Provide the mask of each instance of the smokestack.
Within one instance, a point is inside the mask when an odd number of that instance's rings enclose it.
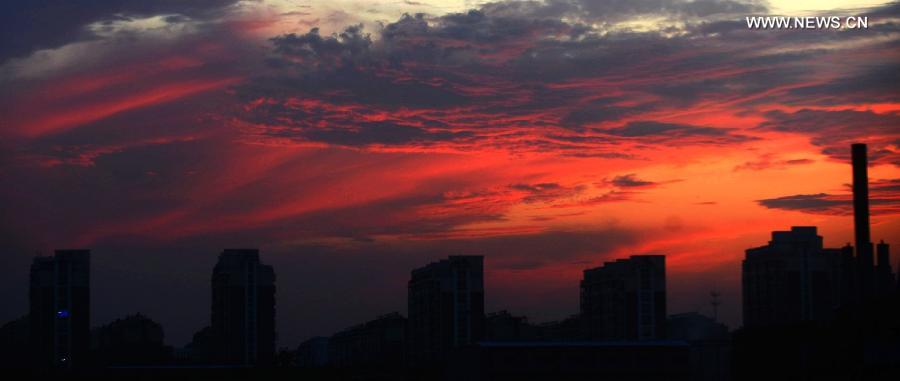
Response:
[[[852,145],[853,185],[853,197],[856,247],[861,289],[862,295],[868,295],[874,287],[873,246],[871,242],[870,231],[867,162],[867,145],[858,143]]]
[[[871,243],[870,233],[869,212],[868,186],[867,165],[867,146],[864,144],[852,144],[852,151],[853,177],[853,196],[855,227],[855,235],[857,250],[859,252]]]

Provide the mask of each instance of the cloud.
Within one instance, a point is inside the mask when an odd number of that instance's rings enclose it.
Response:
[[[511,189],[525,193],[522,201],[526,203],[541,202],[549,202],[561,199],[569,198],[577,196],[585,191],[587,186],[582,184],[571,187],[563,186],[557,183],[540,183],[536,184],[514,184],[510,186]]]
[[[0,49],[0,63],[8,59],[28,55],[36,50],[56,48],[75,41],[98,38],[96,34],[86,28],[89,23],[108,22],[136,17],[144,17],[156,15],[179,15],[194,18],[214,17],[224,9],[238,1],[234,0],[210,0],[188,1],[166,0],[149,2],[137,0],[112,0],[81,2],[75,2],[63,0],[35,0],[31,1],[6,1],[0,7],[0,35],[17,37],[6,38]]]
[[[562,118],[560,122],[563,126],[576,129],[604,122],[615,122],[627,117],[636,116],[653,109],[653,105],[647,104],[628,106],[627,98],[617,97],[615,98],[603,98],[591,101],[573,110],[567,115]]]
[[[637,138],[646,139],[652,142],[661,142],[677,140],[693,143],[724,144],[754,140],[754,138],[739,134],[733,134],[727,129],[651,121],[636,121],[628,123],[624,126],[605,130],[603,132],[610,135],[628,138]]]
[[[136,153],[170,166],[162,152],[201,146],[211,157],[231,150],[257,156],[261,150],[300,152],[339,149],[357,154],[468,155],[488,154],[549,156],[561,159],[602,159],[637,162],[672,148],[694,147],[689,155],[704,155],[701,146],[739,148],[783,133],[806,134],[826,153],[839,158],[846,143],[864,136],[871,141],[873,162],[894,162],[897,138],[890,128],[897,120],[895,114],[869,111],[801,109],[796,111],[768,110],[769,98],[757,95],[764,89],[776,89],[767,96],[794,98],[796,89],[810,89],[808,61],[822,51],[794,51],[795,39],[784,42],[789,52],[753,51],[758,42],[730,27],[691,19],[697,15],[737,13],[762,9],[757,3],[653,1],[630,4],[604,4],[559,1],[538,3],[493,3],[474,11],[436,16],[408,15],[369,32],[358,24],[328,36],[315,28],[305,33],[275,36],[263,57],[247,54],[239,44],[222,44],[233,38],[222,30],[209,30],[165,51],[172,56],[148,65],[125,65],[105,76],[98,70],[31,90],[16,82],[26,102],[10,108],[11,129],[20,131],[15,165],[26,162],[46,167],[84,166],[105,173],[111,160],[120,160]],[[313,232],[328,235],[368,237],[380,234],[415,234],[417,225],[430,227],[420,233],[436,234],[478,222],[503,220],[511,205],[530,204],[534,207],[587,207],[635,199],[638,190],[663,184],[620,171],[607,185],[620,188],[598,192],[580,181],[558,180],[453,185],[414,195],[380,194],[377,201],[400,210],[393,223],[380,222]],[[286,195],[293,206],[281,208],[256,201],[227,209],[232,218],[211,218],[219,224],[205,222],[218,204],[200,207],[167,220],[195,223],[197,232],[241,226],[241,216],[264,225],[290,220],[307,227],[311,204]],[[663,14],[692,20],[675,34],[661,31],[614,30],[581,22],[587,17],[602,19],[613,7],[622,15]],[[874,84],[888,72],[886,64],[870,71],[863,66],[852,66],[824,82],[838,85],[858,77]],[[736,170],[805,165],[807,159],[774,159],[737,165]],[[211,1],[207,7],[174,10],[185,17],[222,17],[220,3]],[[287,172],[304,171],[305,162],[275,158],[260,169],[266,177],[276,164]],[[139,175],[111,170],[114,176],[166,178],[167,171],[147,166]],[[229,196],[229,200],[260,196],[268,186],[257,185],[255,191],[245,190]],[[298,179],[271,186],[320,188]],[[739,122],[748,115],[762,121],[753,129]],[[350,204],[322,207],[341,216]],[[150,42],[137,39],[126,51],[138,51]],[[352,225],[353,217],[334,220],[333,225]],[[491,206],[483,213],[472,212],[479,203]],[[217,105],[205,102],[230,91]],[[192,106],[209,114],[200,117],[190,112]],[[392,216],[374,205],[371,213]],[[580,11],[582,19],[560,18]],[[220,52],[235,49],[237,59]],[[244,168],[236,159],[226,163]],[[840,129],[846,123],[860,128]],[[326,154],[309,160],[326,160]]]
[[[816,104],[826,106],[840,105],[848,103],[887,103],[900,101],[900,90],[889,84],[900,82],[900,77],[895,62],[883,62],[876,60],[856,71],[823,82],[795,88],[787,92],[792,103],[801,101],[805,104]]]
[[[841,110],[832,111],[826,110],[802,109],[795,112],[771,111],[765,114],[767,120],[759,125],[758,129],[807,135],[813,144],[821,148],[821,152],[835,159],[849,161],[849,146],[853,143],[863,142],[869,144],[869,160],[873,163],[888,163],[896,166],[900,165],[900,152],[896,143],[900,136],[900,131],[896,127],[900,122],[900,115],[896,112],[878,113],[871,111]]]
[[[734,167],[734,171],[741,171],[750,170],[754,171],[774,169],[786,169],[794,166],[811,164],[815,163],[815,160],[803,158],[793,159],[777,159],[772,156],[774,155],[764,155],[757,160],[748,161]]]
[[[568,202],[555,204],[551,205],[552,208],[581,208],[632,200],[633,197],[639,192],[614,190],[610,190],[597,196],[582,198]]]
[[[307,70],[327,70],[333,68],[338,68],[355,63],[366,58],[372,43],[370,35],[363,34],[361,25],[349,27],[339,34],[331,36],[321,37],[318,28],[312,28],[308,33],[301,35],[291,34],[275,37],[271,39],[277,53],[282,57],[288,57],[293,65],[310,65]]]
[[[815,214],[828,214],[843,215],[852,214],[852,207],[850,199],[843,197],[839,198],[825,193],[814,194],[786,196],[770,199],[765,199],[756,201],[762,206],[772,209],[795,210]]]
[[[852,194],[846,193],[832,194],[824,193],[816,194],[800,194],[767,199],[757,200],[758,204],[766,208],[796,211],[811,214],[836,215],[840,216],[853,214]],[[900,214],[900,179],[871,181],[869,188],[871,214],[876,215],[893,215]]]
[[[683,0],[605,1],[577,0],[551,0],[542,2],[534,1],[515,2],[511,1],[492,3],[485,6],[486,11],[492,14],[558,18],[563,17],[575,18],[587,21],[604,22],[612,22],[625,20],[639,16],[655,15],[683,19],[702,17],[754,14],[764,13],[768,10],[764,2],[756,1],[706,0],[687,1]]]
[[[484,10],[429,18],[423,15],[407,16],[385,26],[377,40],[354,25],[339,34],[323,37],[316,28],[303,35],[290,34],[272,39],[275,47],[269,61],[274,71],[240,87],[239,96],[247,102],[239,118],[251,123],[253,134],[306,143],[321,142],[376,149],[385,144],[409,143],[416,149],[453,150],[505,149],[513,151],[592,151],[594,155],[611,155],[610,149],[626,140],[640,139],[640,144],[659,144],[678,141],[686,145],[742,143],[754,139],[725,128],[644,120],[626,120],[648,112],[662,111],[662,101],[649,101],[636,105],[631,98],[654,94],[643,80],[612,85],[621,90],[631,88],[629,96],[619,95],[597,99],[591,94],[609,85],[607,77],[619,77],[622,57],[636,54],[658,60],[658,51],[633,46],[671,46],[667,50],[687,48],[688,40],[662,38],[651,33],[625,35],[613,40],[572,24],[537,18],[502,16]],[[666,77],[671,74],[664,69],[650,75]],[[685,99],[684,95],[675,90],[671,98]],[[617,122],[621,127],[607,128],[604,123]],[[606,66],[593,65],[598,60],[609,61]],[[384,141],[374,137],[382,135],[391,138]]]
[[[650,181],[642,180],[638,179],[635,174],[627,174],[625,175],[619,175],[608,181],[612,185],[622,188],[645,188],[654,187],[658,185],[658,183]]]

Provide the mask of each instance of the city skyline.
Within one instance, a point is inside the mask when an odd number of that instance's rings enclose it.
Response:
[[[749,291],[746,282],[772,282],[770,275],[748,279],[747,259],[763,258],[763,253],[770,254],[766,260],[796,261],[782,268],[813,274],[848,265],[853,273],[861,272],[861,279],[871,276],[872,288],[856,285],[847,290],[838,283],[847,281],[836,278],[825,285],[834,300],[819,300],[814,307],[795,288],[766,291],[786,301],[753,299],[749,312],[746,295],[742,314],[756,314],[752,327],[834,320],[835,308],[900,290],[900,277],[892,266],[865,253],[860,258],[856,248],[848,244],[841,248],[823,248],[823,237],[817,235],[816,227],[792,226],[790,231],[773,231],[769,245],[748,249],[743,272],[745,294]],[[274,318],[277,314],[273,266],[261,265],[259,249],[226,249],[220,253],[212,277],[212,318],[207,326],[194,333],[194,339],[191,343],[196,357],[211,364],[256,364],[257,342],[247,343],[250,337],[263,335],[259,345],[270,345],[271,352],[262,351],[264,365],[274,362],[277,330]],[[594,268],[585,268],[580,286],[580,310],[566,319],[575,318],[579,321],[574,328],[580,340],[619,341],[663,340],[667,338],[665,326],[667,319],[698,311],[667,313],[665,255],[643,255],[614,259]],[[409,283],[407,317],[414,308],[414,322],[422,319],[419,315],[447,315],[450,322],[407,325],[405,317],[395,312],[386,313],[367,323],[350,326],[328,333],[337,337],[385,319],[403,319],[403,342],[417,335],[438,335],[428,340],[442,340],[443,332],[465,332],[449,341],[426,344],[435,348],[457,348],[473,344],[491,335],[487,333],[484,319],[493,316],[510,316],[506,308],[491,312],[484,309],[483,256],[452,255],[447,258],[412,269]],[[88,275],[75,275],[60,263],[79,262],[79,270],[89,275],[90,249],[61,249],[52,257],[35,257],[31,269],[31,306],[30,317],[33,337],[39,337],[48,323],[34,323],[44,321],[68,320],[76,309],[84,334],[81,340],[82,352],[87,352],[86,332],[104,328],[99,324],[88,324],[90,299]],[[482,323],[473,323],[473,318],[457,318],[459,313],[441,309],[445,297],[456,305],[458,297],[454,290],[461,291],[474,287],[476,298],[466,297],[463,304],[475,306],[471,311]],[[76,307],[55,300],[56,291],[48,285],[59,280],[61,286],[68,284],[69,280],[61,281],[63,276],[81,287]],[[243,316],[254,316],[250,324],[256,324],[256,309],[267,310],[268,318],[261,318],[270,331],[246,336]],[[59,344],[49,344],[50,352],[65,362],[70,361],[70,343],[58,351]],[[878,258],[888,257],[889,245],[882,240],[877,246]],[[797,254],[822,257],[800,267]],[[456,278],[474,270],[474,286]],[[872,262],[870,272],[857,268],[857,261],[867,261]],[[297,343],[277,343],[278,348],[295,348]],[[301,344],[322,336],[316,335],[302,339]],[[164,331],[160,328],[159,343],[172,344],[163,341]],[[119,316],[142,317],[141,312]],[[248,290],[253,290],[251,301],[246,301]],[[48,336],[48,342],[57,343],[56,336]],[[564,318],[547,324],[565,324]],[[428,358],[429,350],[416,350]],[[198,335],[209,335],[214,335],[198,341]],[[759,308],[771,310],[760,316]],[[256,282],[263,282],[257,295]],[[265,307],[256,307],[257,297]],[[887,275],[882,274],[874,273],[876,268]],[[822,293],[819,289],[805,292]],[[239,318],[227,325],[223,322]],[[235,287],[242,289],[234,295]],[[868,219],[855,219],[861,223]]]
[[[218,369],[270,370],[269,377],[311,372],[330,376],[355,374],[364,377],[484,379],[631,377],[644,380],[699,380],[754,379],[764,374],[758,363],[780,362],[778,374],[785,377],[860,374],[886,378],[897,371],[896,326],[900,312],[900,265],[896,275],[888,262],[890,246],[882,240],[876,245],[871,241],[867,146],[856,142],[851,146],[856,247],[825,248],[815,226],[792,226],[789,231],[773,231],[768,245],[748,248],[741,268],[744,326],[732,331],[715,319],[698,313],[667,313],[666,255],[633,255],[584,270],[579,293],[579,312],[561,321],[535,324],[505,311],[485,312],[485,257],[480,255],[454,255],[411,269],[407,284],[407,317],[394,311],[323,337],[308,338],[294,348],[277,342],[277,279],[275,269],[261,260],[258,248],[224,249],[212,270],[209,324],[195,333],[190,344],[176,349],[165,344],[163,326],[139,313],[91,329],[91,250],[57,250],[52,257],[34,257],[30,272],[28,316],[2,325],[3,369],[31,369],[33,377],[55,371],[158,375]],[[717,292],[711,292],[713,309],[718,306]],[[817,341],[833,344],[821,348]]]
[[[871,288],[865,291],[861,287],[860,292],[874,292],[874,288],[879,281],[878,279],[880,275],[875,272],[876,268],[883,265],[886,261],[881,257],[890,258],[888,246],[882,238],[877,245],[873,242],[867,231],[864,227],[859,234],[855,243],[868,241],[870,243],[862,254],[864,262],[868,257],[868,261],[872,263],[872,267],[864,278],[871,278]],[[868,186],[862,185],[858,193],[853,194],[861,194],[863,198],[859,199],[858,213],[854,214],[852,219],[855,226],[863,226],[869,224],[868,211],[869,207],[867,202],[861,200],[867,200]],[[821,248],[824,241],[822,236],[814,236],[818,240],[819,250],[821,250],[835,256],[844,255],[851,255],[856,257],[857,253],[856,246],[851,246],[851,242],[847,242],[842,248],[826,249]],[[817,227],[792,226],[790,232],[783,232],[775,231],[771,232],[773,239],[770,245],[782,238],[777,238],[782,236],[786,237],[790,234],[800,234],[798,237],[809,234],[810,230],[815,235]],[[232,255],[239,255],[248,254],[258,262],[259,260],[259,249],[225,249],[219,256],[219,263],[222,263],[223,256],[232,253]],[[618,265],[630,262],[625,258],[610,258],[614,261],[604,261],[600,267],[583,269],[585,274],[596,272],[611,264]],[[867,166],[865,145],[859,144],[853,144],[853,151],[855,155],[858,151],[857,148],[862,148],[861,154],[861,164],[853,168],[865,168]],[[74,253],[83,252],[88,254],[92,251],[88,249],[59,249],[54,251],[59,254]],[[710,311],[705,311],[702,309],[682,311],[678,311],[666,314],[664,306],[662,310],[662,316],[690,312],[705,312],[707,316],[714,314]],[[299,342],[304,342],[310,338],[339,332],[341,330],[337,329],[330,332],[315,332],[309,336],[300,338]],[[485,309],[485,314],[489,312],[498,311],[506,312],[508,308],[504,306],[502,301],[495,301],[497,307],[494,309]],[[35,257],[32,266],[33,274],[39,264],[48,261],[47,257]],[[555,323],[562,321],[573,313],[578,312],[578,307],[573,311],[566,311],[563,316],[556,319],[548,319]],[[665,255],[658,255],[639,254],[630,256],[631,259],[644,257],[649,258],[656,257],[665,258]],[[888,275],[893,276],[893,271],[900,267],[900,263],[896,264],[888,263],[889,271]],[[581,286],[582,292],[581,300],[582,317],[584,313],[584,279]],[[91,329],[98,327],[105,322],[92,319],[90,325]],[[141,310],[135,311],[121,311],[117,318],[133,313],[142,314]],[[431,263],[421,269],[425,269],[439,264],[443,264],[447,260],[441,259],[440,261]],[[279,343],[278,347],[294,347],[298,342],[289,343]],[[177,342],[166,341],[166,343],[179,347],[184,344],[188,344],[188,342],[181,343]],[[894,277],[888,283],[888,287],[896,287],[896,281]],[[747,249],[748,253],[754,251],[762,250],[767,247],[760,247]],[[863,185],[869,181],[864,174],[861,179]],[[853,172],[855,182],[860,181],[857,177],[856,169]],[[663,290],[663,305],[665,305],[666,298],[665,294],[667,290]],[[799,242],[805,242],[810,238],[801,238]],[[61,312],[53,310],[51,316]],[[285,326],[289,331],[292,325],[289,324]],[[218,272],[219,266],[217,263],[215,272]],[[652,337],[658,337],[665,336],[656,334]],[[663,274],[663,284],[665,284],[665,275]],[[272,266],[265,266],[271,271]],[[839,305],[842,303],[834,303],[830,305]],[[741,313],[746,315],[746,311],[742,310]],[[389,311],[392,309],[388,308],[382,311]],[[741,326],[733,326],[730,328],[738,328]],[[815,239],[811,244],[815,246]],[[813,318],[814,321],[822,318]],[[451,260],[455,255],[450,255]],[[636,340],[638,336],[632,336]],[[197,334],[198,330],[191,335]],[[811,319],[809,316],[804,319]],[[782,321],[780,318],[775,321]],[[417,271],[413,269],[413,274]],[[713,293],[718,291],[711,290]],[[709,307],[713,307],[710,303]]]
[[[661,351],[673,351],[666,356],[682,356],[677,348],[713,348],[721,354],[691,366],[692,370],[720,380],[728,366],[720,360],[728,352],[718,330],[727,334],[728,328],[712,318],[694,313],[666,313],[665,255],[634,255],[608,262],[597,268],[585,269],[581,287],[581,312],[565,320],[537,325],[504,310],[490,314],[484,311],[483,265],[481,256],[452,256],[411,270],[407,293],[410,319],[394,311],[339,331],[328,337],[313,337],[300,344],[295,355],[307,359],[323,356],[324,360],[294,360],[298,366],[314,369],[329,366],[350,369],[396,371],[406,366],[429,369],[450,359],[450,351],[462,351],[452,356],[470,356],[475,353],[527,348],[532,351],[566,350],[579,357],[579,348]],[[88,329],[90,250],[57,250],[54,257],[35,257],[31,271],[30,341],[33,365],[43,368],[89,368],[107,361],[152,367],[175,361],[192,366],[275,366],[275,275],[272,267],[262,264],[257,249],[224,249],[213,270],[211,324],[197,332],[191,344],[172,353],[172,346],[164,346],[162,326],[139,313]],[[815,227],[792,227],[790,231],[774,231],[769,245],[748,249],[744,267],[744,294],[760,287],[781,287],[754,297],[743,313],[756,315],[749,328],[772,327],[799,327],[806,323],[831,324],[849,308],[895,295],[900,289],[897,277],[882,259],[877,264],[889,279],[868,289],[864,277],[877,275],[861,266],[872,258],[848,245],[839,249],[825,249]],[[683,377],[687,369],[659,368],[664,377]],[[311,345],[325,338],[326,355],[313,355]],[[888,244],[878,243],[879,258],[888,254]],[[291,346],[280,346],[279,354],[294,353]],[[14,327],[3,326],[7,336],[17,334]],[[468,372],[478,368],[477,362],[463,366]],[[537,366],[543,372],[558,365]],[[852,273],[861,277],[847,280],[842,278]],[[602,349],[598,358],[611,355]],[[846,275],[830,275],[834,269]],[[748,260],[758,264],[747,268]]]
[[[733,0],[661,0],[634,2],[572,0],[520,1],[210,1],[192,2],[112,0],[84,6],[53,0],[6,2],[0,8],[5,32],[0,57],[0,249],[1,322],[16,319],[29,309],[29,269],[35,255],[51,255],[60,248],[91,248],[91,327],[137,312],[165,326],[166,343],[180,347],[209,322],[209,274],[223,248],[254,247],[278,274],[278,341],[292,346],[312,336],[328,335],[390,311],[405,311],[408,270],[453,255],[484,256],[485,313],[506,310],[535,322],[563,320],[580,310],[579,286],[584,270],[630,255],[666,254],[667,314],[698,312],[713,316],[710,292],[719,294],[718,319],[734,329],[742,324],[741,266],[746,250],[770,242],[770,232],[815,225],[826,249],[857,243],[854,227],[850,143],[869,144],[870,241],[900,245],[900,96],[897,89],[900,2],[819,1],[818,14],[869,16],[868,30],[748,30],[744,16],[808,14],[801,3]],[[899,259],[896,248],[887,262],[896,270]]]

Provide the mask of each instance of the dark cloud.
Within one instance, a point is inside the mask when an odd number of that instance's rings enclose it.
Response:
[[[766,208],[796,211],[812,214],[837,215],[852,215],[852,194],[848,193],[833,194],[827,193],[820,193],[816,194],[800,194],[767,199],[757,200],[758,204]],[[900,179],[892,179],[888,180],[879,180],[870,182],[870,207],[873,215],[891,215],[900,214]]]
[[[850,199],[844,198],[836,198],[831,195],[823,193],[815,194],[785,196],[776,198],[759,200],[757,202],[762,206],[771,209],[777,209],[801,211],[816,214],[832,214],[843,215],[852,214]]]
[[[633,201],[633,197],[639,193],[637,192],[631,191],[611,190],[598,196],[574,200],[566,203],[558,203],[550,206],[553,208],[569,208],[586,207],[610,203],[629,201]]]
[[[565,17],[572,17],[601,22],[610,22],[628,19],[640,15],[653,15],[683,18],[706,17],[717,15],[740,15],[766,13],[767,9],[766,4],[760,1],[704,0],[687,1],[683,0],[645,0],[623,1],[567,0],[549,0],[544,2],[532,1],[525,1],[519,2],[511,1],[499,2],[486,5],[484,9],[491,14],[554,18]]]
[[[351,26],[339,34],[324,37],[320,35],[318,27],[311,29],[308,33],[301,35],[291,34],[275,37],[271,39],[275,47],[275,52],[282,56],[291,58],[293,63],[301,66],[305,64],[310,65],[309,70],[325,70],[354,64],[358,61],[365,59],[369,52],[372,41],[370,35],[362,33],[362,26]]]
[[[625,175],[615,176],[613,179],[608,181],[612,185],[622,188],[644,188],[653,187],[659,184],[651,181],[642,180],[637,178],[636,174],[627,174]]]
[[[858,72],[839,77],[820,84],[800,87],[789,91],[788,95],[806,104],[817,104],[827,106],[840,105],[850,103],[892,103],[900,102],[900,88],[891,84],[900,83],[900,66],[896,62],[882,63],[875,61],[860,68]]]
[[[824,154],[843,161],[849,161],[849,146],[853,143],[869,143],[869,161],[875,163],[888,163],[900,166],[900,154],[895,143],[900,136],[900,132],[897,128],[900,123],[900,115],[895,112],[885,113],[876,113],[872,111],[840,110],[836,111],[805,109],[794,112],[772,111],[765,114],[767,120],[759,125],[759,129],[808,135],[814,145],[819,146]]]
[[[476,45],[459,48],[477,50],[480,44],[502,45],[509,42],[516,42],[518,38],[533,32],[543,30],[556,31],[565,28],[565,24],[559,21],[543,20],[531,20],[526,18],[492,17],[479,10],[472,10],[467,12],[449,14],[435,19],[436,25],[429,25],[429,20],[426,15],[420,14],[413,16],[406,15],[396,22],[387,25],[382,34],[387,44],[391,44],[390,48],[402,50],[411,46],[424,47],[410,40],[424,36],[428,36],[434,39],[446,39],[469,42]],[[454,49],[438,45],[432,47],[439,49],[431,52],[443,52],[438,55],[425,55],[435,59],[448,56]]]
[[[799,165],[805,165],[814,163],[815,161],[811,159],[807,159],[803,158],[799,159],[778,159],[771,156],[773,155],[765,155],[756,160],[748,161],[734,167],[734,171],[751,170],[785,169],[791,167]]]
[[[557,183],[540,183],[536,184],[516,184],[510,185],[511,189],[526,193],[522,200],[527,203],[538,202],[549,202],[576,196],[582,193],[587,187],[584,185],[578,185],[570,187],[563,186]]]
[[[239,94],[250,102],[264,95],[271,100],[250,115],[262,136],[267,125],[288,121],[292,128],[277,128],[276,136],[328,142],[340,141],[362,145],[384,143],[358,136],[368,125],[374,130],[385,130],[384,125],[363,123],[348,131],[340,118],[357,105],[367,105],[369,111],[391,113],[403,108],[393,123],[402,127],[387,130],[410,136],[409,140],[442,140],[472,149],[474,142],[516,150],[522,141],[518,128],[532,126],[564,127],[580,134],[563,136],[546,129],[547,139],[530,141],[520,146],[534,149],[541,146],[585,152],[586,146],[598,155],[609,155],[601,147],[615,144],[613,137],[648,137],[646,143],[654,142],[651,135],[660,135],[657,141],[683,139],[686,145],[746,141],[750,138],[711,127],[649,125],[655,122],[633,122],[621,130],[589,131],[586,126],[619,120],[658,108],[662,101],[631,105],[629,96],[584,99],[595,91],[592,87],[567,89],[556,85],[562,82],[593,78],[600,82],[620,82],[622,77],[639,73],[647,79],[636,81],[635,92],[662,92],[646,86],[655,77],[665,77],[691,67],[698,70],[718,64],[708,58],[722,53],[711,52],[672,67],[633,65],[636,61],[649,64],[665,55],[681,55],[695,46],[687,38],[667,38],[655,33],[626,33],[603,36],[584,26],[520,12],[500,11],[496,3],[479,10],[436,17],[409,15],[385,26],[376,40],[356,25],[332,36],[322,36],[316,28],[303,35],[289,35],[273,38],[274,54],[269,60],[278,73],[260,78],[243,87]],[[322,110],[290,106],[290,97],[327,98],[335,107],[337,121],[321,114]],[[682,84],[680,90],[673,88],[666,98],[696,101],[710,86]],[[464,134],[434,132],[448,127]],[[384,110],[371,110],[373,104]],[[695,94],[686,96],[690,87]],[[680,81],[666,81],[674,86]],[[617,86],[630,86],[627,81]]]
[[[708,15],[742,15],[767,12],[761,2],[701,1],[582,2],[562,0],[545,2],[502,2],[488,4],[477,10],[440,16],[406,15],[371,35],[358,25],[326,37],[314,29],[305,34],[276,37],[270,62],[275,70],[240,88],[239,96],[249,103],[267,97],[266,103],[238,116],[253,123],[255,135],[358,147],[408,144],[418,149],[504,149],[512,151],[557,152],[562,156],[639,157],[616,151],[617,145],[632,141],[648,148],[655,144],[738,144],[760,139],[737,128],[669,123],[641,116],[690,109],[713,98],[733,105],[738,113],[752,115],[775,95],[792,104],[838,104],[865,99],[871,92],[889,102],[896,90],[867,89],[867,85],[886,87],[896,66],[891,60],[877,60],[871,65],[850,65],[841,75],[822,77],[808,63],[834,54],[833,50],[810,47],[840,39],[865,42],[873,36],[839,31],[815,34],[750,31],[739,22],[722,20]],[[623,16],[655,14],[693,20],[677,31],[607,30],[578,20],[601,19],[608,14]],[[793,121],[776,111],[767,113],[763,128],[780,130]],[[296,103],[295,99],[329,99],[329,104]],[[377,116],[378,122],[359,120]],[[834,91],[847,86],[849,92]]]
[[[611,135],[628,138],[646,138],[652,141],[662,141],[682,139],[690,141],[712,143],[732,143],[753,140],[751,137],[739,134],[735,134],[727,129],[699,126],[684,124],[668,123],[652,121],[634,121],[620,127],[603,130],[604,133]]]
[[[600,122],[614,122],[630,116],[638,115],[653,109],[653,105],[647,104],[636,106],[624,106],[619,103],[625,103],[626,99],[619,97],[604,98],[581,105],[561,119],[560,125],[571,128],[580,128],[592,124]]]
[[[14,0],[2,2],[0,6],[0,35],[3,41],[0,50],[0,63],[14,57],[25,56],[38,49],[56,48],[74,41],[96,38],[85,27],[91,23],[136,17],[144,17],[172,14],[197,18],[209,17],[226,7],[237,2],[236,0],[206,0],[188,1],[170,0],[152,1],[130,0],[95,0],[79,1],[57,0]]]
[[[355,129],[320,129],[307,131],[302,134],[303,139],[337,145],[354,146],[361,146],[375,144],[398,145],[425,144],[435,141],[457,140],[472,136],[467,132],[452,132],[446,131],[430,132],[425,129],[388,123],[366,123],[360,125]]]

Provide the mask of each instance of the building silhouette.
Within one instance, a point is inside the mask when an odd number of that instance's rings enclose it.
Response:
[[[511,341],[536,340],[536,330],[534,326],[528,322],[527,316],[515,316],[505,310],[500,311],[488,314],[485,319],[485,332],[484,339],[488,341]]]
[[[79,368],[87,366],[90,346],[90,250],[57,250],[53,257],[38,257],[33,260],[30,273],[30,297],[29,326],[33,365],[40,368]]]
[[[722,381],[730,379],[731,341],[730,333],[727,327],[710,317],[693,312],[670,315],[667,321],[667,335],[670,340],[679,340],[687,342],[690,347],[691,373],[691,379],[698,381]]]
[[[31,355],[27,349],[29,346],[29,318],[27,315],[8,322],[0,326],[0,368],[5,369],[22,369],[26,368],[30,365]]]
[[[535,340],[540,341],[580,341],[585,339],[584,329],[581,318],[579,314],[574,314],[560,320],[539,323],[534,325],[535,333]]]
[[[451,256],[447,259],[432,263],[412,271],[408,287],[408,354],[409,364],[414,367],[429,367],[438,366],[448,352],[454,349],[474,344],[482,339],[484,331],[484,303],[483,256]]]
[[[892,289],[893,275],[889,263],[889,246],[883,242],[877,246],[878,266],[873,266],[873,247],[870,237],[866,145],[854,144],[851,149],[853,165],[853,193],[855,248],[849,245],[839,249],[822,248],[822,237],[818,236],[815,227],[794,227],[790,232],[773,232],[773,238],[767,246],[748,250],[743,265],[744,326],[733,335],[733,375],[736,380],[755,380],[773,377],[772,370],[776,368],[781,379],[897,379],[900,368],[896,359],[900,349],[900,293]]]
[[[172,360],[172,348],[164,345],[164,331],[160,324],[138,313],[121,318],[95,329],[92,333],[92,348],[97,362],[103,365],[156,365],[165,364]]]
[[[451,360],[454,366],[447,368],[445,379],[473,381],[487,380],[604,380],[691,381],[691,355],[689,345],[682,341],[654,340],[638,341],[483,341],[453,353]]]
[[[327,366],[329,362],[328,358],[329,342],[329,337],[313,337],[302,342],[298,347],[296,353],[297,360],[296,361],[297,366],[303,368],[319,368]]]
[[[848,249],[831,249],[823,247],[823,238],[817,234],[817,227],[794,227],[789,231],[772,231],[772,240],[765,246],[748,249],[742,264],[743,311],[744,325],[748,327],[795,323],[806,321],[826,321],[833,317],[835,307],[841,304],[842,287],[848,287],[850,274],[844,260],[849,253]]]
[[[895,291],[895,283],[896,281],[890,265],[890,253],[889,246],[883,240],[876,245],[877,261],[877,266],[875,270],[876,276],[876,287],[879,297],[884,297]]]
[[[792,227],[790,231],[775,231],[768,245],[747,250],[742,269],[743,313],[744,325],[748,327],[776,325],[786,325],[803,322],[823,322],[833,319],[838,309],[889,295],[893,290],[894,277],[889,261],[889,245],[882,241],[877,247],[878,257],[877,268],[873,263],[873,245],[870,238],[870,229],[867,166],[867,148],[865,144],[853,144],[851,148],[853,183],[854,228],[856,247],[848,245],[840,249],[823,248],[823,238],[818,235],[816,227]]]
[[[371,369],[399,369],[404,365],[403,359],[407,319],[398,313],[396,312],[380,316],[373,320],[349,328],[332,335],[328,341],[328,352],[327,357],[329,364],[338,367],[362,368]]]
[[[619,259],[613,262],[607,262],[599,268],[584,270],[584,277],[581,283],[580,308],[584,337],[589,340],[659,340],[665,338],[666,314],[666,290],[665,259],[664,255],[636,255],[626,259]]]
[[[273,364],[275,351],[275,274],[273,268],[260,262],[258,249],[228,249],[220,254],[212,276],[212,305],[210,330],[208,335],[212,345],[212,361],[219,364],[253,366],[267,366]]]
[[[175,351],[176,360],[182,363],[198,365],[213,364],[218,362],[217,354],[220,349],[219,340],[213,333],[211,326],[205,326],[193,334],[191,342],[187,344],[184,348]]]
[[[561,342],[584,341],[580,316],[575,314],[559,320],[536,323],[531,323],[526,316],[516,316],[504,310],[496,312],[487,315],[485,321],[485,341],[497,342],[518,341],[537,341],[541,342],[548,341]]]

